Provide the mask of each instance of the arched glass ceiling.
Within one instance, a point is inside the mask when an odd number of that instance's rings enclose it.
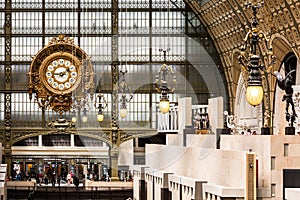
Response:
[[[101,78],[102,91],[105,95],[109,104],[108,108],[104,111],[105,119],[101,126],[110,127],[112,82],[111,63],[116,62],[121,70],[127,68],[126,80],[134,95],[133,99],[129,104],[129,116],[124,119],[119,119],[121,124],[130,126],[134,125],[154,128],[156,124],[156,110],[159,97],[153,86],[156,73],[162,62],[163,57],[159,49],[170,49],[167,58],[168,63],[176,71],[178,85],[174,94],[170,97],[172,102],[176,103],[178,98],[189,96],[193,97],[193,104],[207,104],[208,98],[223,95],[226,100],[227,93],[223,84],[224,76],[220,70],[220,62],[210,37],[192,11],[185,4],[182,0],[177,1],[159,0],[146,1],[142,0],[121,0],[117,6],[113,7],[110,0],[91,0],[87,1],[81,0],[47,0],[43,1],[37,0],[28,1],[24,0],[11,0],[11,5],[5,1],[0,0],[0,23],[5,24],[9,21],[12,28],[4,29],[4,25],[0,29],[0,63],[0,106],[0,125],[4,126],[4,106],[6,102],[4,93],[9,93],[11,97],[10,109],[13,126],[41,126],[41,111],[33,101],[29,101],[27,90],[27,74],[33,56],[53,37],[61,33],[74,38],[75,42],[91,56],[96,75],[97,84]],[[90,110],[88,114],[88,123],[83,126],[94,127],[100,127],[96,120],[96,110],[90,101]],[[48,121],[58,118],[50,109],[44,118]],[[118,42],[117,57],[113,58],[112,41]],[[11,82],[9,87],[4,80],[11,75]],[[5,45],[8,40],[12,43],[8,50]],[[9,20],[5,16],[5,12],[11,15]],[[70,118],[72,113],[66,113],[66,118]],[[7,66],[12,70],[5,74]],[[116,11],[117,21],[113,16]]]

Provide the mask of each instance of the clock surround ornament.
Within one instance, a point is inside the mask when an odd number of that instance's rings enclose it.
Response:
[[[28,74],[29,78],[28,91],[30,99],[34,96],[39,106],[44,109],[49,108],[57,112],[61,115],[64,112],[69,111],[72,107],[74,97],[77,99],[86,98],[89,93],[92,97],[94,93],[94,77],[95,75],[91,61],[89,57],[79,46],[75,45],[73,39],[65,36],[66,35],[60,35],[51,39],[49,43],[34,56],[30,66],[30,70]]]

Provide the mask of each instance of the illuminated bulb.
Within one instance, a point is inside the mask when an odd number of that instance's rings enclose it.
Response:
[[[249,104],[251,104],[253,106],[259,105],[261,102],[263,98],[263,89],[261,85],[257,86],[251,86],[251,85],[247,87],[246,92],[246,98]]]
[[[104,115],[102,114],[98,114],[97,117],[98,122],[102,122],[104,118]]]
[[[73,123],[76,123],[77,121],[76,117],[74,115],[71,120]]]
[[[87,116],[83,116],[82,118],[82,122],[85,123],[89,120],[88,119]]]
[[[121,118],[125,118],[127,115],[127,109],[125,108],[121,108],[120,110],[120,114]]]
[[[159,106],[161,113],[165,113],[164,114],[169,112],[170,106],[169,100],[160,100]]]

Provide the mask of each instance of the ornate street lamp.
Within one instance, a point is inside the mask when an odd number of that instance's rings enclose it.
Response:
[[[259,31],[257,27],[259,23],[258,24],[257,13],[258,9],[264,5],[263,1],[254,5],[250,2],[246,3],[246,8],[251,7],[253,15],[252,22],[252,26],[246,35],[244,42],[246,42],[242,45],[240,55],[238,58],[240,64],[242,68],[250,74],[247,79],[246,98],[249,104],[255,106],[260,104],[263,98],[264,93],[262,85],[261,70],[269,72],[271,66],[275,61],[275,57],[273,54],[271,44],[269,47],[268,43],[269,41],[265,34],[261,31]],[[268,54],[270,63],[268,65],[268,69],[265,68],[264,64],[259,55],[258,48],[259,50],[259,42],[264,41],[266,46],[268,50]],[[248,46],[249,50],[247,51]]]
[[[121,82],[119,86],[119,93],[121,93],[120,106],[120,116],[121,118],[125,118],[126,117],[128,112],[127,107],[127,103],[130,102],[133,97],[133,95],[130,90],[130,89],[127,85],[125,79],[125,74],[127,73],[127,69],[124,71],[120,70],[121,75],[122,73],[122,78]],[[131,94],[129,96],[129,98],[127,98],[127,94]]]
[[[159,49],[160,52],[161,50],[164,54],[164,61],[163,65],[159,68],[158,73],[156,76],[156,79],[154,84],[156,89],[160,94],[161,92],[160,100],[159,109],[160,107],[160,112],[164,113],[168,113],[170,108],[169,97],[169,95],[168,94],[173,92],[175,89],[175,87],[172,87],[168,86],[168,84],[167,80],[168,76],[171,76],[172,80],[173,83],[176,84],[176,77],[172,68],[166,64],[166,54],[170,49],[165,50]]]

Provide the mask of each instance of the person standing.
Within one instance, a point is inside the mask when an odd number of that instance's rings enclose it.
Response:
[[[67,174],[67,178],[68,186],[70,186],[71,182],[71,177],[72,179],[71,175],[71,172]]]
[[[73,182],[76,187],[77,190],[79,185],[79,180],[77,176],[75,174],[73,177]]]
[[[38,175],[39,183],[39,185],[40,187],[43,180],[43,175],[41,171]]]
[[[54,171],[52,174],[51,172],[51,179],[52,187],[55,187],[56,177],[56,175]]]

